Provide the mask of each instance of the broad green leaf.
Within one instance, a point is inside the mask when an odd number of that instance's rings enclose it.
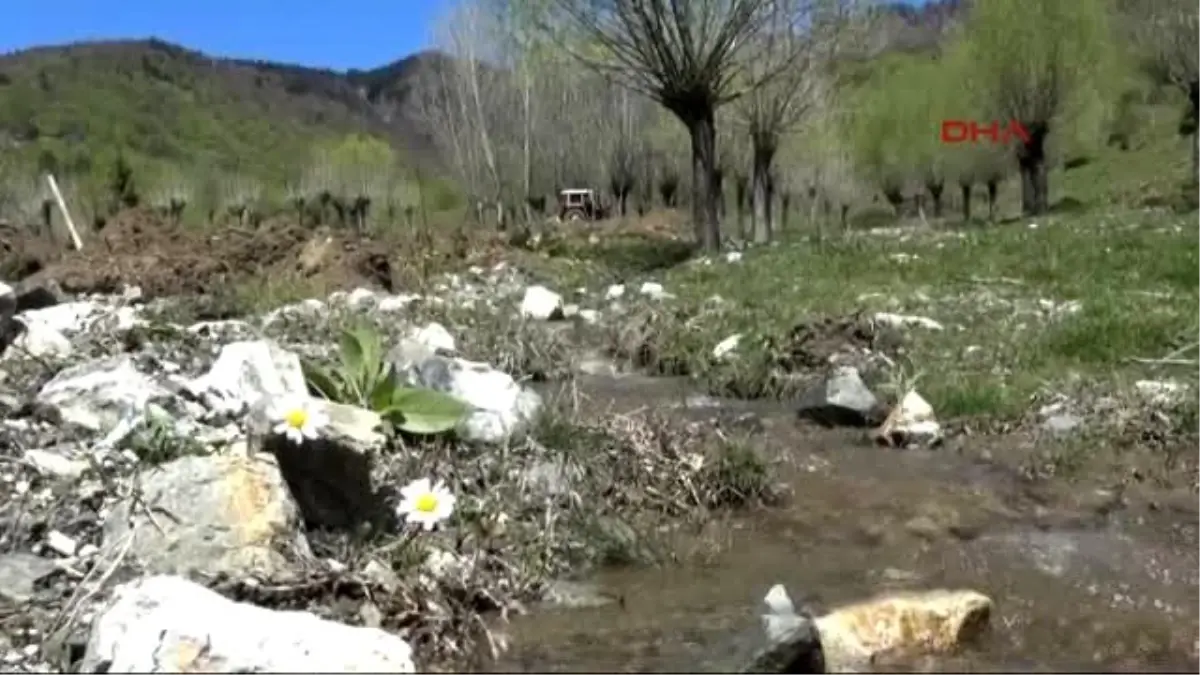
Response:
[[[452,430],[459,422],[468,409],[464,403],[447,394],[427,389],[400,387],[395,390],[388,412],[397,428],[412,434],[435,434]]]
[[[400,387],[399,378],[392,364],[386,364],[384,375],[375,381],[369,400],[370,408],[374,410],[382,410],[390,406],[394,398],[395,390]]]
[[[364,351],[362,343],[356,331],[346,330],[341,333],[339,341],[340,354],[343,366],[348,376],[357,376],[361,370],[364,359]]]

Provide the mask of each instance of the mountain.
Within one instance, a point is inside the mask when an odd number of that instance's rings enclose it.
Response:
[[[314,140],[363,131],[388,139],[406,156],[428,154],[429,143],[419,134],[406,105],[413,83],[427,65],[446,58],[436,54],[418,54],[374,70],[344,73],[275,63],[216,58],[158,40],[94,42],[35,48],[0,56],[0,148],[70,170],[86,170],[96,159],[121,150],[135,159],[157,160],[187,165],[203,164],[260,175],[279,175],[304,161]]]
[[[217,58],[158,39],[91,42],[33,48],[0,56],[0,165],[15,157],[62,173],[79,174],[110,165],[120,151],[134,164],[141,162],[217,168],[280,181],[308,163],[313,142],[354,132],[365,132],[388,139],[408,162],[437,162],[430,143],[420,132],[414,118],[413,85],[423,74],[454,66],[453,58],[436,52],[422,52],[374,69],[343,72],[269,62]],[[935,48],[944,32],[964,12],[964,0],[939,0],[916,7],[900,3],[880,6],[881,21],[868,54]]]

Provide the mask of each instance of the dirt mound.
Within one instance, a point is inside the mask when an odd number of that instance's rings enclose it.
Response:
[[[304,229],[288,219],[269,219],[254,227],[227,227],[216,230],[198,230],[174,225],[153,211],[135,208],[110,218],[104,228],[88,237],[82,251],[73,251],[36,236],[14,233],[0,240],[0,269],[8,280],[55,281],[68,293],[111,293],[126,285],[138,285],[148,297],[207,294],[249,278],[320,275],[335,285],[362,285],[390,289],[394,282],[386,245],[351,233]]]

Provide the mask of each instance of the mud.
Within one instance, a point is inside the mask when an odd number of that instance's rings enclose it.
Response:
[[[743,514],[679,536],[671,543],[681,562],[650,570],[630,568],[602,571],[595,579],[602,591],[622,600],[601,608],[539,611],[512,621],[513,650],[498,667],[504,672],[717,672],[732,667],[724,658],[753,624],[765,591],[779,581],[816,611],[890,589],[969,587],[991,595],[997,607],[987,639],[974,650],[933,661],[878,664],[880,671],[971,672],[1151,672],[1196,672],[1198,623],[1197,526],[1194,495],[1165,487],[1118,495],[1102,482],[1083,477],[1071,482],[1031,479],[1002,459],[1011,456],[1012,437],[976,437],[967,449],[914,452],[872,448],[858,433],[805,427],[780,404],[721,402],[688,396],[680,382],[593,378],[583,389],[594,411],[632,410],[648,405],[671,406],[696,416],[717,411],[735,417],[751,412],[761,420],[755,443],[774,459],[793,495],[787,508]]]
[[[99,231],[88,233],[81,252],[34,234],[29,230],[8,230],[0,233],[0,276],[9,281],[56,282],[68,293],[113,293],[128,285],[138,285],[148,297],[210,294],[250,279],[321,276],[331,287],[363,286],[388,289],[394,286],[394,246],[349,232],[302,228],[289,218],[269,219],[253,227],[225,227],[218,230],[198,230],[175,225],[151,210],[135,209],[116,214]]]

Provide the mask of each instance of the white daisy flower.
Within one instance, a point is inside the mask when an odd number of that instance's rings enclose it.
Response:
[[[286,436],[292,443],[301,444],[307,439],[317,439],[322,428],[328,424],[328,416],[316,403],[313,399],[305,398],[290,398],[274,406],[273,417],[275,421],[274,432]]]
[[[420,524],[427,530],[432,530],[436,524],[445,520],[452,514],[456,498],[449,491],[444,483],[440,481],[435,485],[428,479],[418,479],[400,489],[401,501],[396,510],[398,515],[404,518],[406,522]]]

